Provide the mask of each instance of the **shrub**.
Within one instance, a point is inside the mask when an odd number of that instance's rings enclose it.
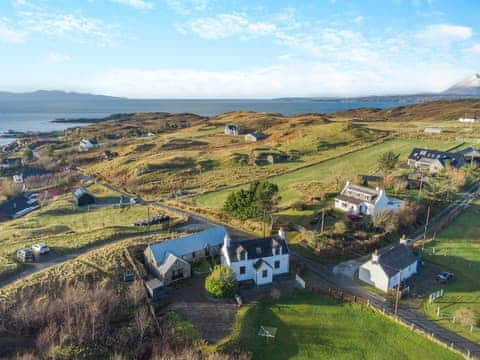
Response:
[[[230,297],[234,295],[237,289],[237,282],[234,274],[231,268],[220,265],[216,265],[211,274],[206,278],[205,283],[205,288],[208,293],[213,296],[219,298],[223,298]]]
[[[468,308],[460,308],[454,312],[454,315],[455,319],[459,321],[462,326],[475,326],[478,322],[478,318],[476,314],[472,309]]]
[[[343,221],[337,221],[334,225],[333,230],[335,234],[339,235],[344,234],[347,230],[347,226],[345,222]]]

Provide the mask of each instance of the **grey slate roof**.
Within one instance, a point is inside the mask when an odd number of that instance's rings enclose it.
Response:
[[[78,188],[73,191],[73,195],[78,199],[79,198],[83,195],[85,194],[89,195],[93,197],[93,193],[92,195],[88,190],[83,187],[79,187],[81,188]]]
[[[240,246],[244,248],[248,255],[248,259],[261,259],[261,258],[273,256],[272,248],[275,240],[282,249],[282,254],[288,254],[289,250],[287,245],[285,241],[279,237],[275,236],[276,237],[270,237],[247,240],[236,241],[232,241],[228,249],[229,256],[231,261],[234,262],[238,261],[237,254],[237,250]]]
[[[414,253],[412,249],[405,245],[401,244],[396,246],[389,248],[381,253],[379,257],[379,264],[387,275],[390,277],[398,273],[400,269],[404,269],[412,264],[418,260]]]
[[[462,166],[464,162],[463,155],[459,153],[455,153],[436,150],[433,150],[421,148],[414,148],[410,154],[408,158],[410,160],[419,161],[420,159],[424,160],[425,159],[438,159],[443,165],[446,160],[451,160],[453,166],[458,167]]]
[[[159,243],[148,245],[158,265],[159,264],[163,264],[166,259],[168,254],[172,254],[179,257],[210,247],[220,246],[223,242],[227,232],[224,226],[219,226],[200,232],[195,233],[182,237],[170,240],[167,240]]]

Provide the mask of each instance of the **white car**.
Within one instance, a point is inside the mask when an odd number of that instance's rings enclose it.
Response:
[[[50,251],[49,247],[44,243],[40,243],[32,246],[32,250],[37,253],[41,255],[43,255],[49,253]]]

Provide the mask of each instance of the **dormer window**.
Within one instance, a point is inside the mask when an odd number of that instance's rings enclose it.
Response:
[[[262,253],[262,249],[260,247],[256,247],[256,253],[257,255],[261,255]]]
[[[241,261],[246,260],[247,258],[247,253],[245,249],[241,246],[239,247],[238,247],[236,251],[238,260]]]

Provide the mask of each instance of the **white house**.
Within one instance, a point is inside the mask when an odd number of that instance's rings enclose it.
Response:
[[[464,123],[476,123],[477,120],[476,117],[462,117],[458,119],[459,122]]]
[[[257,285],[261,285],[271,283],[274,276],[289,272],[289,249],[286,240],[285,233],[282,228],[277,236],[239,241],[232,241],[228,234],[225,235],[224,242],[221,252],[221,259],[222,265],[230,267],[234,272],[237,280],[242,281],[253,280]]]
[[[335,198],[335,208],[356,215],[374,215],[380,212],[389,211],[397,211],[404,205],[404,201],[394,198],[387,197],[385,190],[379,188],[373,189],[366,187],[353,184],[348,180],[340,195]]]
[[[428,127],[424,129],[424,133],[433,134],[439,134],[443,133],[443,129],[442,128],[432,127]]]
[[[381,252],[375,251],[372,255],[371,259],[360,266],[358,275],[360,280],[373,286],[385,292],[389,292],[393,290],[398,286],[399,282],[402,282],[418,272],[418,259],[409,246],[406,239],[402,238],[399,245],[393,246]]]
[[[240,128],[238,125],[232,124],[227,124],[226,126],[225,124],[224,133],[225,135],[234,136],[238,136],[240,132]]]
[[[88,151],[99,147],[98,142],[94,139],[82,139],[79,144],[79,151]]]

